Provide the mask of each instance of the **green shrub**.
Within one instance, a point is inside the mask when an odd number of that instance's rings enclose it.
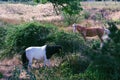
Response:
[[[83,58],[79,56],[81,55],[76,54],[72,55],[70,55],[66,57],[66,59],[62,62],[60,66],[61,71],[62,75],[63,73],[65,77],[65,75],[67,76],[70,75],[68,76],[72,75],[82,73],[86,70],[89,64],[89,62],[87,58],[83,57]],[[68,74],[68,72],[69,72],[69,73]]]
[[[18,55],[18,53],[22,54],[25,49],[26,48],[32,46],[42,46],[46,44],[54,45],[55,44],[61,45],[63,48],[63,52],[75,52],[80,51],[80,46],[84,45],[84,43],[83,39],[81,39],[80,35],[75,33],[66,32],[59,30],[56,26],[49,24],[42,24],[35,22],[30,22],[32,23],[27,23],[12,27],[8,28],[7,30],[7,34],[5,40],[6,50],[5,50],[6,52],[1,56],[12,56],[17,53]]]
[[[76,23],[78,23],[81,19],[82,21],[82,18],[79,14],[77,15],[78,14],[74,15],[70,15],[63,12],[62,16],[64,17],[64,21],[63,19],[65,25],[70,25]]]
[[[16,53],[22,53],[20,52],[24,51],[24,49],[30,46],[40,46],[44,45],[47,41],[46,41],[48,36],[50,35],[48,34],[53,34],[53,32],[58,28],[54,27],[53,26],[53,25],[46,26],[38,23],[36,22],[30,22],[32,23],[27,23],[12,27],[8,28],[7,33],[6,39],[5,40],[7,49],[6,52],[8,53],[5,53],[10,55],[13,54],[12,56]],[[10,53],[12,54],[9,54]]]
[[[117,66],[114,59],[110,58],[109,56],[105,56],[101,55],[101,56],[96,57],[95,61],[89,65],[89,66],[86,72],[87,72],[88,77],[89,77],[94,80],[114,80],[114,79],[116,75]]]
[[[85,10],[84,9],[83,14],[84,18],[87,19],[89,18],[91,13]]]
[[[69,80],[82,80],[81,76],[79,75],[81,74],[74,74],[76,75],[71,75]]]
[[[4,74],[0,73],[0,79],[4,76],[2,75]]]
[[[83,46],[84,42],[82,38],[81,38],[79,34],[76,34],[71,32],[57,31],[59,32],[55,32],[54,36],[54,40],[53,41],[57,44],[59,44],[63,46],[63,51],[68,53],[71,52],[71,53],[74,52],[80,51],[80,46]],[[52,37],[51,36],[51,38],[52,38]]]
[[[63,12],[63,16],[65,20],[64,22],[68,24],[66,25],[70,25],[78,21],[79,17],[79,13],[83,10],[80,3],[81,0],[47,0],[52,3],[57,14],[62,14]]]
[[[6,29],[4,27],[0,27],[0,48],[1,50],[4,46],[4,42],[6,34]]]
[[[62,76],[60,76],[59,72],[57,71],[59,71],[58,67],[53,67],[49,68],[47,67],[43,67],[39,69],[36,73],[36,79],[39,80],[61,80]],[[58,79],[58,77],[59,77],[59,78]]]

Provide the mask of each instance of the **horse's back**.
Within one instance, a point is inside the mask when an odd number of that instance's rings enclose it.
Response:
[[[26,50],[26,55],[29,60],[29,58],[32,59],[30,58],[40,59],[44,57],[45,57],[45,50],[46,46],[41,46],[43,47],[28,47]]]
[[[86,36],[91,37],[93,37],[97,35],[97,28],[86,28]]]

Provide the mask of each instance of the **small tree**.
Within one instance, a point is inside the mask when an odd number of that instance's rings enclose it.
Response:
[[[42,3],[45,2],[43,3],[47,2],[47,1],[52,3],[54,8],[57,15],[62,14],[63,14],[65,21],[66,22],[67,20],[67,24],[71,24],[77,22],[79,18],[79,15],[78,15],[82,9],[80,2],[82,0],[34,0],[34,2],[40,3],[38,2]]]
[[[80,2],[82,0],[47,0],[50,1],[52,3],[57,14],[58,14],[62,13],[64,17],[64,19],[68,22],[66,23],[71,24],[77,22],[78,18],[79,20],[79,15],[78,15],[82,9]]]

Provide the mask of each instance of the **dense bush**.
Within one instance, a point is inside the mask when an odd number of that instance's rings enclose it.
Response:
[[[17,53],[18,55],[18,53],[22,53],[25,49],[26,48],[32,46],[42,46],[46,44],[50,44],[52,45],[57,44],[62,46],[63,48],[63,52],[68,52],[79,51],[79,46],[83,45],[84,44],[83,39],[82,40],[79,34],[78,34],[66,32],[60,30],[55,26],[48,24],[44,25],[36,22],[30,22],[32,23],[27,23],[12,27],[8,28],[7,31],[7,35],[5,39],[5,44],[7,48],[6,49],[6,53],[4,55],[12,56]]]
[[[118,80],[117,76],[118,78],[118,74],[116,70],[118,70],[116,68],[118,67],[116,63],[114,62],[116,61],[108,56],[102,56],[104,55],[96,57],[95,61],[92,62],[89,66],[84,74],[81,75],[84,76],[84,79],[87,78],[91,80]]]
[[[4,42],[6,33],[6,29],[4,27],[0,27],[0,48],[1,50],[4,46]]]
[[[87,68],[89,64],[89,60],[87,58],[83,57],[82,58],[80,54],[75,54],[73,55],[68,55],[65,57],[64,58],[64,59],[60,66],[61,72],[63,74],[65,75],[63,76],[70,76],[76,74],[83,73]],[[68,74],[68,72],[69,72],[69,73]]]
[[[26,48],[30,46],[41,46],[45,44],[46,42],[46,40],[50,33],[54,34],[53,33],[56,29],[56,28],[49,25],[50,26],[45,26],[40,24],[36,22],[35,23],[33,22],[31,23],[27,23],[12,27],[8,28],[7,33],[6,40],[5,38],[6,46],[7,46],[9,50],[8,50],[7,54],[8,52],[11,53],[10,56],[13,52],[13,54],[17,53],[21,53],[19,52],[22,51]]]
[[[80,36],[79,34],[75,34],[70,32],[58,31],[59,32],[54,32],[56,33],[51,36],[50,35],[51,39],[53,35],[54,36],[54,40],[53,41],[57,44],[59,44],[63,46],[63,51],[68,53],[71,52],[76,52],[80,50],[80,46],[83,46],[84,45],[84,41],[83,40]]]

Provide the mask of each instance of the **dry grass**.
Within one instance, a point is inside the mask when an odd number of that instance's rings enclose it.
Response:
[[[104,10],[106,13],[106,15],[109,19],[116,20],[120,19],[120,2],[110,1],[106,2],[82,2],[82,5],[84,9],[90,10],[90,12],[94,13],[101,11],[99,10]],[[94,12],[94,11],[95,11],[96,12]]]
[[[106,2],[102,1],[104,2],[97,1],[99,2],[96,1],[94,2],[81,2],[83,7],[86,8],[90,8],[88,9],[93,8],[105,8],[116,9],[120,9],[120,2],[110,1],[104,1]]]
[[[5,23],[19,24],[19,23],[27,21],[28,22],[33,20],[47,22],[45,21],[50,22],[56,23],[54,22],[57,22],[58,23],[63,20],[63,17],[60,15],[56,15],[56,14],[51,3],[44,4],[32,5],[28,5],[17,3],[19,4],[14,4],[10,3],[12,4],[0,4],[0,21],[7,22]],[[118,1],[117,3],[113,2],[104,2],[106,3],[102,2],[81,2],[83,8],[90,11],[90,12],[95,14],[97,12],[100,10],[105,9],[107,14],[109,15],[107,15],[110,19],[114,19],[115,20],[120,19],[120,4]]]
[[[42,5],[44,4],[37,5],[31,6],[33,5],[18,4],[1,4],[0,7],[0,20],[7,21],[5,22],[13,23],[13,24],[25,21],[33,21],[31,20],[46,21],[50,22],[53,21],[58,21],[62,19],[61,16],[57,15],[59,16],[56,15],[53,9],[52,3],[51,5],[50,3],[48,4]]]

